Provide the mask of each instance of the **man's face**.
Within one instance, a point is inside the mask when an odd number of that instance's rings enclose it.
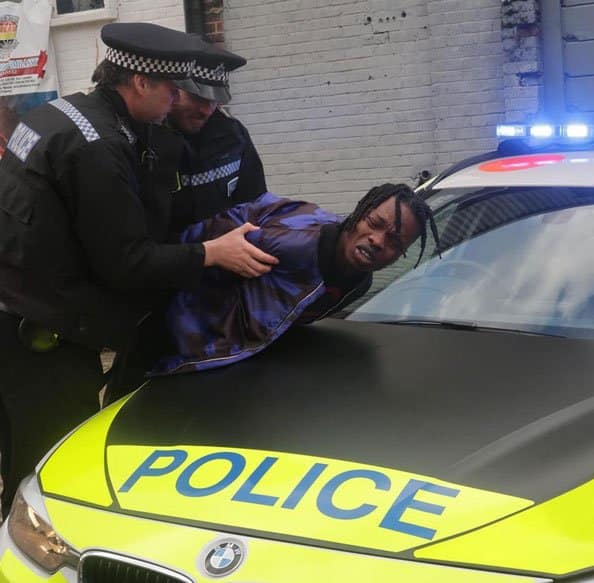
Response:
[[[170,118],[179,130],[187,134],[194,134],[199,132],[214,112],[218,104],[214,101],[207,100],[185,91],[180,90],[180,97],[174,105],[170,114]]]
[[[146,79],[146,83],[142,85],[142,103],[138,117],[138,121],[158,123],[162,123],[165,118],[177,100],[179,95],[179,91],[172,81],[159,79]]]
[[[369,272],[381,269],[396,261],[408,247],[420,234],[420,226],[408,205],[401,203],[401,230],[400,237],[404,249],[400,248],[395,237],[395,197],[391,197],[372,210],[364,218],[359,221],[351,231],[343,231],[338,247],[338,260],[347,272]]]

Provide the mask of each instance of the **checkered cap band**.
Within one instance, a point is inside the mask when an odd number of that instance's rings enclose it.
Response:
[[[183,186],[197,186],[210,183],[222,178],[225,178],[239,171],[241,160],[239,159],[230,163],[198,174],[188,175],[181,175],[181,181]]]
[[[100,138],[98,133],[89,121],[78,109],[65,99],[60,98],[48,103],[61,111],[71,119],[80,130],[87,142],[92,142]]]
[[[193,78],[198,81],[203,81],[207,83],[221,83],[228,84],[229,78],[229,74],[222,63],[215,68],[209,68],[195,64],[191,74]]]
[[[162,60],[133,54],[109,47],[106,52],[105,59],[125,69],[144,74],[188,76],[192,69],[193,61]]]

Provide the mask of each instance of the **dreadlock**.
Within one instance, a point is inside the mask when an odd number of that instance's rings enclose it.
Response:
[[[401,238],[402,214],[400,205],[405,204],[410,208],[420,226],[421,248],[415,267],[419,265],[425,250],[427,239],[427,223],[428,221],[438,254],[440,250],[439,236],[432,211],[425,201],[420,197],[406,184],[396,184],[387,183],[371,189],[357,204],[356,208],[345,220],[342,225],[342,230],[351,231],[359,221],[367,217],[370,212],[391,197],[395,197],[395,234],[397,243],[403,251],[403,255],[406,256]]]

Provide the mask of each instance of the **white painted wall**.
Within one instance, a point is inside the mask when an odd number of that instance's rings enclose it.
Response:
[[[225,0],[224,24],[227,47],[247,57],[248,65],[231,75],[233,99],[230,110],[246,124],[262,156],[270,189],[280,194],[309,198],[337,212],[346,212],[372,186],[386,181],[411,183],[419,170],[437,171],[466,156],[495,147],[494,125],[504,118],[503,67],[504,60],[501,37],[501,0]],[[56,52],[62,94],[89,89],[91,73],[105,52],[98,33],[105,20],[53,27],[51,35]],[[182,0],[114,0],[120,21],[147,21],[183,30],[184,21]]]
[[[277,193],[308,198],[338,212],[346,212],[373,185],[385,182],[411,181],[423,168],[435,172],[464,157],[495,147],[494,125],[504,119],[503,58],[501,38],[501,0],[225,0],[224,16],[226,47],[248,58],[248,65],[232,74],[232,112],[246,124],[262,156],[267,173],[269,188]]]
[[[54,19],[50,34],[56,56],[61,93],[65,95],[74,92],[89,89],[91,85],[90,78],[95,67],[103,58],[105,47],[99,37],[100,28],[108,21],[104,20],[99,21],[77,22],[67,25],[59,25],[60,21],[68,20],[68,16]],[[126,22],[138,21],[149,22],[180,30],[185,30],[183,3],[181,0],[113,0],[116,11],[117,21]]]

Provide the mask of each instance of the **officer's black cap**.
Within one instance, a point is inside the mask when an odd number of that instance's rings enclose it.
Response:
[[[195,50],[195,44],[192,35],[150,23],[111,23],[104,26],[101,31],[101,38],[108,47],[105,59],[123,68],[134,72],[163,78],[176,79],[183,79],[188,77],[192,70]]]
[[[246,64],[246,59],[232,52],[219,48],[204,41],[197,35],[192,35],[194,44],[194,63],[191,78],[175,82],[179,88],[208,100],[215,101],[222,104],[228,103],[231,98],[229,87],[229,72],[234,70]]]

